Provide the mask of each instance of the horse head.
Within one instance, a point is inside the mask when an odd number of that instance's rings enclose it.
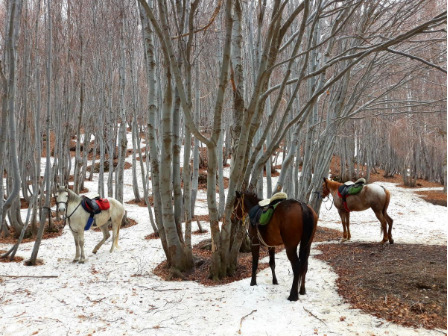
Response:
[[[260,200],[257,196],[256,194],[248,192],[240,192],[236,191],[236,195],[234,203],[234,207],[233,216],[235,216],[239,219],[243,218],[253,207],[257,205]]]
[[[232,219],[239,219],[243,218],[245,214],[244,207],[244,193],[242,193],[238,191],[235,192],[234,209],[232,213]]]
[[[324,181],[322,185],[322,198],[324,198],[328,196],[331,192],[328,186],[328,181],[329,181],[328,179],[324,177],[323,180]]]
[[[58,211],[61,213],[66,211],[67,203],[68,205],[69,194],[68,190],[68,185],[62,186],[58,185],[57,183],[56,190],[56,194],[57,192],[56,198],[56,202]]]

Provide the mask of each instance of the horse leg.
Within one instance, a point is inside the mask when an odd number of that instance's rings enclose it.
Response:
[[[112,218],[112,232],[113,230],[112,245],[110,251],[112,253],[115,247],[119,248],[118,244],[119,230],[122,221],[122,217],[120,218]]]
[[[385,218],[386,218],[388,225],[388,235],[389,243],[392,244],[394,243],[394,238],[393,240],[392,235],[393,219],[386,213],[388,212],[383,212]]]
[[[79,259],[79,263],[84,263],[85,261],[84,244],[84,232],[82,229],[81,232],[79,234],[79,244],[81,252],[81,258]]]
[[[300,295],[304,295],[306,294],[305,283],[306,274],[308,270],[308,260],[310,253],[311,247],[311,243],[308,247],[307,245],[305,252],[307,256],[304,260],[300,259],[301,269],[301,278]]]
[[[259,243],[257,244],[252,244],[251,248],[252,256],[252,276],[250,286],[252,286],[257,285],[256,278],[256,272],[258,267],[259,255],[259,251],[260,247]]]
[[[287,255],[292,267],[294,276],[293,282],[288,300],[293,301],[297,301],[298,299],[298,285],[300,274],[300,261],[298,256],[297,255],[297,246],[292,247],[286,248],[286,251]]]
[[[343,211],[338,211],[341,219],[341,221],[343,228],[343,237],[341,241],[341,243],[345,241],[347,238],[346,220],[345,213],[346,215],[346,212],[342,210]]]
[[[103,234],[103,239],[97,244],[92,252],[95,254],[97,253],[97,252],[104,243],[110,236],[109,230],[108,229],[108,225],[106,224],[100,227],[100,228]]]
[[[273,277],[273,283],[274,285],[278,285],[278,283],[275,272],[275,247],[271,247],[270,249],[269,247],[269,258],[270,256],[269,263],[272,273]]]
[[[79,240],[78,233],[76,233],[72,231],[74,238],[75,245],[76,249],[76,254],[74,260],[73,258],[73,262],[77,262],[79,261],[80,249],[79,244]]]
[[[350,240],[351,239],[350,228],[350,213],[348,212],[346,212],[346,224],[347,236],[347,240]]]
[[[388,241],[387,222],[382,212],[376,211],[375,210],[375,214],[381,224],[381,231],[383,234],[383,238],[381,242],[382,245]]]

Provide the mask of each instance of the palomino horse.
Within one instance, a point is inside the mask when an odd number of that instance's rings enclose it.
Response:
[[[310,253],[311,246],[317,226],[317,222],[318,218],[314,210],[309,207],[305,204],[295,200],[286,200],[278,204],[273,214],[271,221],[267,225],[255,227],[249,224],[247,229],[252,243],[252,277],[250,285],[252,286],[256,285],[256,273],[258,266],[260,244],[268,247],[270,259],[269,264],[272,271],[273,279],[273,284],[278,284],[275,272],[275,247],[284,244],[286,249],[287,256],[291,263],[294,275],[293,282],[288,300],[293,301],[298,301],[298,284],[301,279],[300,294],[302,295],[306,294],[305,285],[305,278],[308,267],[308,260]],[[259,200],[256,195],[249,193],[241,193],[237,192],[236,195],[234,214],[238,218],[245,218],[251,209],[258,204]],[[300,242],[299,256],[297,256],[297,247]]]
[[[383,244],[389,240],[390,244],[394,243],[392,236],[393,219],[387,214],[387,210],[390,200],[390,192],[383,187],[374,184],[370,184],[364,186],[360,193],[346,198],[347,207],[351,211],[363,211],[371,208],[374,212],[381,224],[381,231],[383,234],[383,239],[381,243]],[[343,238],[341,242],[351,239],[350,230],[350,212],[347,212],[343,205],[342,198],[338,196],[338,188],[343,184],[326,178],[324,178],[324,182],[322,188],[322,198],[326,197],[331,194],[333,198],[334,204],[338,211],[343,225]]]
[[[82,198],[70,189],[69,190],[67,185],[62,187],[57,184],[57,196],[56,200],[59,213],[64,211],[68,222],[70,229],[73,234],[76,248],[76,254],[73,262],[85,263],[84,244],[84,230],[90,214],[83,209],[81,205]],[[93,253],[95,254],[103,244],[110,236],[108,225],[105,225],[110,219],[112,223],[113,233],[112,245],[110,252],[114,250],[115,247],[119,248],[118,243],[119,231],[125,212],[123,205],[118,201],[112,198],[108,198],[111,207],[94,216],[96,226],[100,228],[103,233],[103,238],[94,248]]]

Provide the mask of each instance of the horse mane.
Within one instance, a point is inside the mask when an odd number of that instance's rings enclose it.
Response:
[[[68,193],[68,198],[67,202],[78,201],[81,197],[73,191],[70,189],[66,189],[68,190],[63,189],[63,191],[67,191]]]
[[[260,201],[261,199],[260,200],[255,192],[244,192],[244,195],[247,197],[252,198],[256,200],[256,202]]]
[[[343,184],[339,182],[333,180],[327,179],[326,182],[329,188],[332,189],[336,189],[341,185]]]

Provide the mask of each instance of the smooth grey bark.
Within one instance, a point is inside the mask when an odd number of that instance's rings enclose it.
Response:
[[[51,5],[51,1],[48,0],[47,5],[47,28],[48,32],[47,39],[47,60],[46,64],[47,82],[47,104],[46,127],[46,133],[47,137],[46,146],[46,157],[45,180],[45,205],[43,208],[42,215],[40,219],[40,224],[29,262],[30,265],[36,265],[38,252],[39,250],[44,230],[46,218],[51,222],[50,198],[52,190],[51,186],[50,173],[51,168],[50,163],[51,155],[49,138],[51,122],[51,93],[52,71],[52,36]]]
[[[118,163],[115,172],[115,197],[119,202],[123,203],[123,194],[124,172],[127,145],[126,128],[127,123],[126,116],[126,104],[125,100],[126,80],[126,61],[124,41],[125,28],[124,17],[123,15],[122,22],[122,26],[120,44],[120,56],[119,73],[120,81],[119,79],[120,101],[120,122],[118,138]]]
[[[194,137],[193,162],[193,173],[192,177],[191,198],[191,214],[193,218],[195,216],[195,212],[194,212],[196,201],[198,189],[199,167],[199,141],[197,137]],[[195,75],[196,79],[195,86],[195,123],[198,124],[200,115],[200,98],[199,83],[200,79],[199,74],[199,65],[196,65],[195,70]]]
[[[19,196],[21,182],[20,171],[17,154],[17,147],[16,120],[15,115],[16,111],[15,107],[16,91],[16,73],[17,61],[16,57],[17,51],[17,42],[20,26],[20,21],[22,6],[22,1],[16,0],[12,1],[9,22],[9,27],[5,52],[7,53],[8,61],[8,72],[7,87],[3,87],[7,92],[7,101],[8,125],[9,127],[8,138],[11,167],[10,174],[12,173],[13,179],[13,185],[8,197],[4,203],[3,202],[2,212],[0,212],[0,222],[1,224],[5,215]]]
[[[148,98],[149,106],[147,116],[147,146],[149,146],[150,155],[151,171],[152,193],[154,206],[155,220],[163,248],[169,264],[172,262],[171,256],[163,222],[162,209],[162,204],[160,190],[160,168],[158,148],[158,140],[156,132],[157,126],[156,120],[158,107],[157,94],[156,89],[157,85],[156,76],[156,62],[154,40],[154,33],[140,3],[139,4],[140,17],[143,27],[142,32],[145,49],[145,57],[146,73],[148,84]],[[148,6],[153,6],[151,0]],[[150,207],[149,201],[146,207]]]

